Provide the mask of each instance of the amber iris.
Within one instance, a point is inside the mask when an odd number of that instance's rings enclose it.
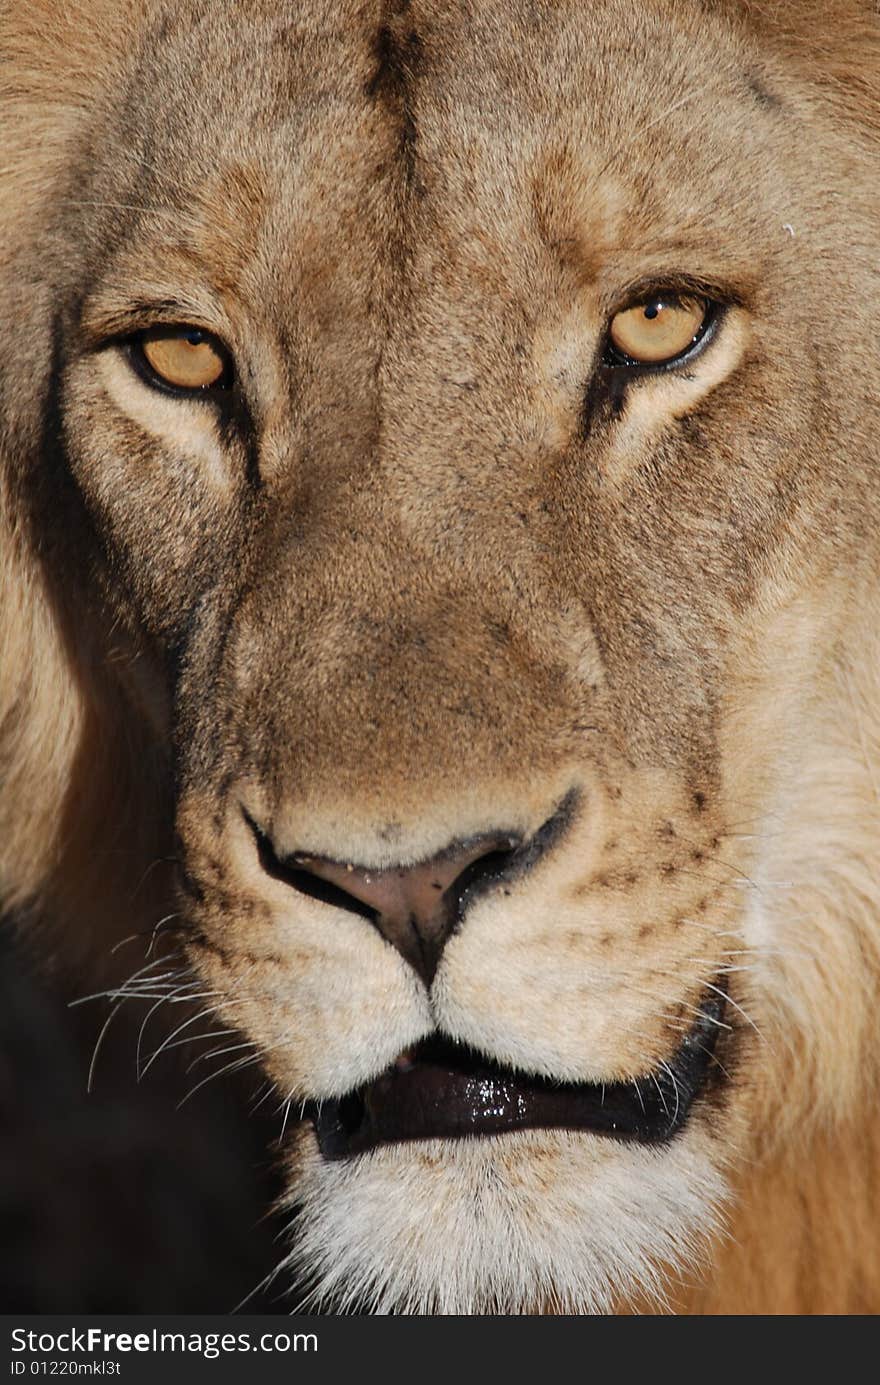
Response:
[[[609,333],[610,342],[614,352],[632,362],[649,365],[665,364],[684,354],[702,333],[707,319],[707,304],[699,299],[658,295],[649,300],[617,313],[612,320]]]
[[[227,370],[227,359],[221,345],[208,334],[198,329],[185,328],[153,333],[141,340],[140,347],[143,357],[152,372],[164,383],[183,390],[205,390],[223,383]]]

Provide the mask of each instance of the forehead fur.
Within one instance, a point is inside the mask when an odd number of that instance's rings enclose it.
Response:
[[[609,0],[597,5],[485,4],[473,13],[456,4],[362,2],[329,6],[316,0],[298,5],[295,16],[280,16],[276,6],[253,0],[220,11],[192,0],[171,6],[161,0],[75,0],[61,7],[48,0],[7,0],[0,10],[2,49],[0,88],[8,153],[4,174],[20,176],[23,189],[48,169],[58,172],[77,132],[115,104],[137,69],[155,69],[158,57],[179,84],[180,142],[198,150],[198,131],[186,117],[213,100],[220,110],[233,95],[246,98],[256,76],[279,67],[275,53],[283,48],[282,85],[294,136],[297,105],[321,106],[368,92],[380,96],[397,116],[404,144],[412,133],[411,95],[430,70],[441,77],[448,95],[473,106],[521,111],[525,94],[530,91],[533,113],[551,117],[565,93],[542,82],[537,54],[564,60],[561,81],[579,79],[579,62],[590,50],[597,109],[610,87],[625,85],[633,54],[644,42],[657,47],[657,88],[636,94],[659,116],[675,97],[664,85],[670,56],[679,59],[683,75],[698,64],[710,31],[718,48],[711,65],[715,73],[738,73],[764,101],[776,98],[765,86],[763,67],[784,63],[789,81],[797,75],[823,86],[823,97],[864,122],[877,121],[876,66],[877,36],[871,0],[795,1],[786,5],[751,3],[747,0],[657,0],[637,7]],[[132,127],[175,93],[163,86],[138,92],[129,114]],[[15,164],[16,144],[27,140],[29,169]],[[53,132],[34,159],[34,134],[41,128]],[[198,79],[210,49],[210,85]],[[255,105],[246,99],[234,109],[243,116]]]

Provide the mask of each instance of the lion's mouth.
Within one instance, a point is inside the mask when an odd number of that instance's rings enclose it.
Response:
[[[698,1019],[670,1061],[639,1078],[604,1084],[559,1083],[506,1068],[465,1047],[438,1036],[424,1040],[373,1081],[341,1099],[313,1103],[310,1113],[324,1159],[343,1160],[381,1145],[436,1138],[450,1139],[483,1137],[531,1128],[552,1128],[589,1131],[619,1139],[658,1144],[671,1138],[683,1125],[715,1062],[714,1051],[725,1003],[722,995],[703,1002]]]

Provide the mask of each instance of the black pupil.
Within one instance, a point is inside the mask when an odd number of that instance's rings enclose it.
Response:
[[[644,311],[645,318],[652,321],[658,317],[662,306],[660,303],[654,303],[645,306]]]
[[[204,334],[198,330],[193,330],[186,334],[185,339],[189,345],[196,346],[201,345],[204,339]]]

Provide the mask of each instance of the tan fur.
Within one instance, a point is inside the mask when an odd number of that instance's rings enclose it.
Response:
[[[62,956],[91,954],[100,968],[114,940],[170,915],[211,1003],[254,1041],[287,1103],[345,1094],[435,1028],[520,1069],[583,1082],[628,1079],[667,1059],[720,974],[731,991],[716,1080],[668,1147],[642,1150],[563,1131],[385,1149],[347,1166],[325,1165],[305,1124],[292,1140],[290,1202],[302,1206],[290,1259],[325,1303],[411,1311],[877,1312],[879,1303],[876,1128],[880,959],[880,364],[877,357],[879,21],[868,3],[450,3],[238,4],[6,1],[0,22],[0,899]],[[482,897],[448,945],[431,992],[367,921],[295,893],[262,870],[243,807],[283,852],[305,851],[377,868],[414,863],[484,830],[535,832],[574,785],[580,798],[568,835],[509,893]],[[596,360],[607,320],[640,285],[671,276],[694,278],[731,302],[715,339],[687,368],[638,380],[615,416]],[[198,323],[222,337],[236,360],[242,402],[235,415],[154,392],[133,373],[120,339],[158,320]]]

